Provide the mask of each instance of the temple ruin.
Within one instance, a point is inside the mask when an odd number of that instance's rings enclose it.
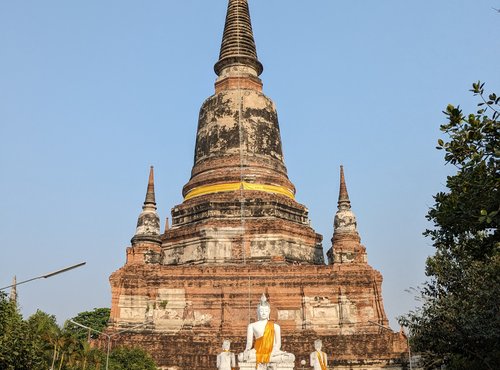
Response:
[[[116,337],[116,342],[145,348],[163,370],[204,370],[216,368],[216,356],[224,339],[229,339],[234,352],[242,352],[248,323],[256,317],[255,307],[264,292],[272,306],[271,318],[281,325],[283,349],[295,355],[297,369],[301,360],[308,360],[315,339],[321,339],[330,364],[337,369],[404,369],[408,360],[407,340],[403,333],[384,330],[375,324],[388,325],[381,292],[382,275],[367,263],[367,250],[361,243],[345,180],[344,169],[340,166],[340,188],[331,241],[325,262],[321,236],[311,227],[307,207],[295,201],[295,187],[288,177],[283,155],[276,106],[262,91],[262,65],[258,59],[247,0],[229,0],[219,60],[214,67],[216,74],[215,93],[203,102],[200,110],[191,177],[182,190],[184,201],[171,209],[171,224],[160,230],[160,219],[156,209],[153,168],[151,168],[145,200],[130,247],[126,248],[126,264],[110,276],[112,295],[111,319],[107,331],[111,334],[127,328],[131,330]]]

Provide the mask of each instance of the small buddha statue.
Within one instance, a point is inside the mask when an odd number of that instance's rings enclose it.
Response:
[[[235,355],[230,350],[230,341],[228,340],[224,340],[222,346],[222,351],[221,353],[217,355],[217,369],[220,370],[230,370],[234,368],[236,364],[235,363]]]
[[[327,360],[327,355],[326,353],[322,351],[322,341],[318,338],[314,343],[314,345],[315,351],[310,354],[310,362],[311,368],[312,366],[314,370],[327,370],[328,363]]]
[[[247,340],[245,350],[238,355],[239,362],[255,362],[257,370],[264,370],[269,368],[276,369],[278,364],[283,363],[293,363],[295,359],[294,355],[281,350],[281,331],[280,326],[269,319],[271,310],[270,305],[265,295],[263,294],[257,308],[258,321],[249,324],[247,330]]]

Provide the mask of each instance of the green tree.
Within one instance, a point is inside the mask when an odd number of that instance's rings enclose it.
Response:
[[[486,99],[483,83],[473,83],[472,93],[480,98],[476,114],[464,115],[460,107],[448,106],[444,113],[448,121],[440,127],[447,136],[445,140],[438,140],[438,149],[444,150],[446,162],[456,166],[457,173],[447,178],[447,192],[440,192],[434,197],[435,203],[426,217],[435,225],[433,229],[427,230],[424,234],[432,239],[436,253],[426,261],[426,275],[430,278],[421,291],[422,307],[400,319],[401,323],[409,328],[414,349],[423,353],[426,368],[433,369],[445,362],[451,369],[493,369],[500,364],[500,237],[498,231],[500,204],[499,184],[500,132],[499,118],[500,98],[491,92]]]
[[[87,331],[79,332],[70,327],[63,330],[57,325],[55,317],[39,310],[25,321],[21,315],[15,302],[11,302],[4,293],[0,292],[0,370],[7,370],[100,370],[105,359],[105,354],[88,343]],[[109,316],[109,309],[97,309],[92,312],[83,312],[74,319],[89,326],[94,327],[98,330],[103,330]],[[80,339],[75,334],[80,334]]]
[[[79,365],[79,369],[83,370],[87,370],[91,368],[101,362],[101,358],[105,355],[99,350],[97,348],[93,348],[88,342],[81,342],[81,345],[78,351],[78,358],[77,362]]]
[[[39,368],[43,362],[43,358],[37,349],[33,344],[34,340],[33,336],[27,324],[22,317],[15,302],[8,300],[4,293],[0,291],[0,369],[7,370],[33,370]]]
[[[96,331],[89,331],[85,329],[75,325],[68,321],[65,325],[65,329],[73,334],[80,340],[85,341],[89,339],[96,339],[100,336],[98,332],[102,332],[106,327],[109,320],[110,314],[110,308],[94,308],[94,311],[87,311],[79,313],[73,318],[71,320],[91,328]]]
[[[158,370],[154,362],[149,354],[143,350],[139,348],[133,348],[119,347],[114,349],[110,355],[110,362],[109,366],[110,370]]]
[[[45,370],[50,368],[55,360],[55,356],[57,355],[56,346],[57,339],[60,334],[60,329],[57,324],[55,316],[51,315],[37,309],[37,312],[28,318],[26,322],[28,330],[32,338],[32,342],[31,344],[40,359],[38,365],[32,370]]]

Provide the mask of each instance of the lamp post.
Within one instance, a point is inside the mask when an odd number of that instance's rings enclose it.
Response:
[[[131,330],[148,324],[147,322],[128,328],[115,333],[110,335],[106,333],[97,330],[79,323],[74,321],[70,319],[69,321],[75,325],[100,334],[106,336],[107,340],[107,348],[106,361],[106,365],[105,369],[108,370],[109,359],[110,349],[110,342],[112,337]]]
[[[409,362],[410,370],[412,370],[412,365],[411,352],[409,340],[409,337],[406,335],[408,347]],[[369,320],[368,322],[379,327],[389,331],[392,333],[393,333],[392,329],[376,322],[372,321]]]
[[[64,273],[65,272],[82,266],[86,264],[86,262],[82,262],[77,264],[49,273],[22,281],[18,283],[14,284],[1,288],[0,287],[0,291],[8,289],[12,287],[16,286],[35,280],[43,278],[48,278],[58,274]]]

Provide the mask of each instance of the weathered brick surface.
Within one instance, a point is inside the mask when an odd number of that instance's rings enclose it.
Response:
[[[294,353],[299,361],[310,353],[314,339],[321,338],[329,354],[333,354],[338,363],[356,363],[370,361],[397,361],[405,357],[406,345],[404,337],[397,333],[381,332],[379,328],[367,321],[374,321],[387,325],[381,294],[382,275],[365,264],[353,264],[337,266],[297,265],[276,262],[262,265],[167,266],[155,264],[127,265],[113,274],[110,279],[113,293],[112,323],[108,330],[119,330],[138,323],[149,322],[148,326],[139,333],[123,334],[116,341],[142,346],[151,352],[160,365],[165,367],[177,365],[182,369],[213,369],[216,355],[224,338],[231,338],[235,352],[243,349],[247,324],[256,319],[256,305],[262,293],[266,293],[272,306],[272,316],[282,327],[284,350]]]
[[[302,359],[307,361],[310,353],[314,350],[312,343],[316,339],[322,339],[325,351],[328,355],[331,368],[338,369],[344,367],[348,369],[396,369],[407,368],[407,359],[404,353],[395,356],[393,349],[401,339],[400,334],[366,335],[348,337],[337,335],[322,336],[312,332],[305,332],[295,335],[283,337],[283,348],[295,350],[297,369],[301,368],[300,363]],[[224,339],[232,340],[231,350],[237,353],[243,351],[245,345],[241,337],[227,335],[207,336],[195,334],[187,330],[176,336],[163,335],[154,333],[133,334],[127,333],[122,334],[112,342],[114,346],[132,342],[151,352],[157,361],[162,364],[161,368],[168,369],[173,368],[181,370],[193,369],[198,370],[216,370],[216,356],[220,351],[221,344]],[[169,358],[168,364],[164,359]],[[352,343],[356,343],[355,349]],[[359,358],[353,360],[353,356]]]
[[[225,89],[212,96],[205,101],[200,109],[195,150],[195,163],[190,181],[184,186],[183,195],[187,194],[191,189],[204,185],[214,183],[238,181],[247,181],[253,183],[280,185],[295,190],[286,174],[286,168],[284,164],[277,112],[273,102],[266,96],[257,90]]]

